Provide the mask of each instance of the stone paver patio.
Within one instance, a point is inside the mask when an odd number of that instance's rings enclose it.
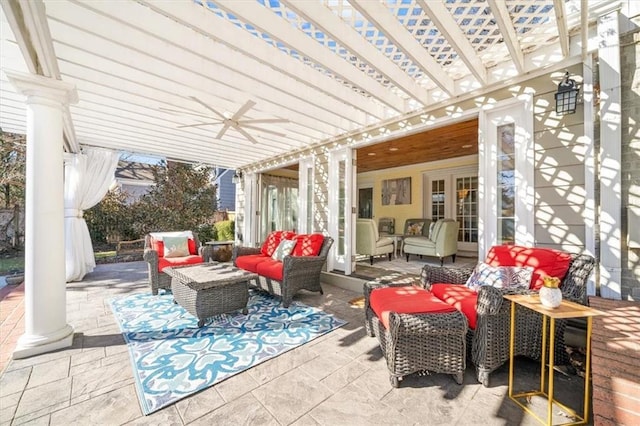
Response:
[[[347,325],[320,338],[257,366],[148,416],[143,416],[139,406],[127,348],[107,302],[113,296],[148,291],[146,265],[143,261],[99,266],[81,282],[67,285],[67,316],[76,333],[73,347],[27,359],[10,361],[0,379],[0,424],[69,425],[169,424],[174,425],[236,424],[313,425],[416,424],[476,425],[534,425],[538,422],[507,398],[508,367],[504,367],[493,374],[491,388],[484,388],[475,380],[473,367],[468,363],[464,384],[459,387],[450,376],[439,374],[407,377],[397,390],[391,387],[386,366],[376,340],[365,335],[363,310],[347,303],[359,294],[324,284],[324,295],[300,292],[295,299],[329,312],[347,321]],[[555,394],[572,407],[581,407],[582,381],[579,377],[557,375]],[[537,363],[519,359],[516,380],[526,388],[538,385]],[[534,408],[544,410],[543,401],[534,401]]]

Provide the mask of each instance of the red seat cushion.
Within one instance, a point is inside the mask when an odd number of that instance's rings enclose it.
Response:
[[[312,234],[302,234],[298,235],[293,239],[297,242],[292,252],[292,256],[317,256],[320,252],[324,239],[324,235],[319,233]]]
[[[275,260],[271,258],[266,258],[266,260],[257,264],[257,268],[256,273],[265,277],[279,281],[283,281],[283,262]]]
[[[271,257],[278,246],[283,239],[293,240],[296,235],[293,231],[275,231],[268,234],[261,248],[261,253],[267,256]]]
[[[188,255],[190,256],[170,258],[160,257],[158,261],[158,269],[161,273],[164,268],[169,266],[173,267],[178,266],[203,263],[203,257],[195,255]]]
[[[251,255],[246,255],[237,257],[235,261],[237,267],[246,270],[250,272],[257,273],[257,266],[258,264],[267,260],[271,258],[261,254],[253,254]]]
[[[528,266],[532,267],[533,271],[530,288],[538,291],[543,285],[543,279],[547,276],[558,277],[561,281],[566,274],[570,265],[571,257],[569,253],[553,249],[537,247],[528,247],[508,245],[492,246],[487,256],[485,262],[493,266],[517,266],[521,267]]]
[[[451,284],[433,284],[431,287],[431,292],[440,300],[462,312],[466,316],[471,329],[475,329],[477,322],[477,313],[476,309],[478,293],[471,289],[463,285]]]
[[[454,312],[455,308],[443,302],[437,298],[430,292],[422,288],[411,286],[405,286],[401,287],[388,287],[376,289],[371,292],[370,299],[370,307],[383,324],[385,328],[389,329],[389,313],[394,312],[404,314],[439,313]]]

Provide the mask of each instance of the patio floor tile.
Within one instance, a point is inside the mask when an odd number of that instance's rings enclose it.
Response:
[[[328,388],[305,372],[301,368],[297,368],[258,388],[253,390],[252,393],[259,402],[282,424],[289,424],[296,420],[324,400],[331,396],[331,392]]]
[[[197,426],[224,425],[248,425],[281,426],[269,412],[250,392],[241,397],[192,422],[191,425]]]

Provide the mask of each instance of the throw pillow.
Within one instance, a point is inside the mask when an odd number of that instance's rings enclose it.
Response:
[[[297,235],[294,240],[296,243],[295,247],[293,251],[293,256],[316,256],[320,253],[324,240],[324,236],[318,232],[313,234],[305,234]]]
[[[408,230],[408,234],[411,235],[421,235],[422,233],[423,223],[413,223],[409,225]]]
[[[533,272],[533,268],[529,267],[501,266],[492,266],[485,263],[481,262],[474,269],[473,273],[466,282],[466,286],[477,291],[482,286],[487,285],[498,288],[529,288]]]
[[[188,237],[163,237],[164,249],[164,257],[168,258],[189,256]]]
[[[282,240],[276,249],[271,257],[277,261],[283,261],[284,257],[290,254],[297,243],[293,240]]]

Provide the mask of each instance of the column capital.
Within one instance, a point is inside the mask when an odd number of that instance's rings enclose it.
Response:
[[[78,102],[78,94],[75,85],[70,83],[42,76],[8,70],[5,70],[5,73],[11,83],[17,90],[20,93],[27,96],[27,103],[31,102],[33,98],[45,98],[59,103],[62,105],[74,104]]]

